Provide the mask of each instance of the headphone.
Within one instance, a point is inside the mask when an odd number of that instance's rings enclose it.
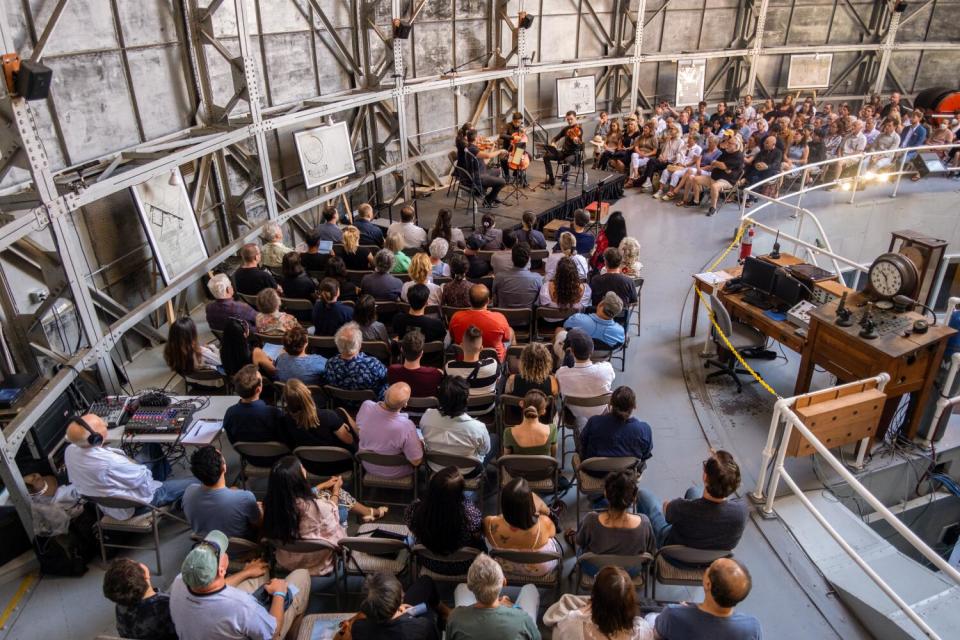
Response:
[[[75,423],[80,425],[88,434],[86,441],[92,447],[100,446],[104,441],[103,436],[93,430],[90,426],[80,415],[74,414],[68,418],[67,424]]]

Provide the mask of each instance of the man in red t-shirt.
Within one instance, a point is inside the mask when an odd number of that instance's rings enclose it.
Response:
[[[514,333],[503,313],[487,311],[487,307],[490,301],[490,293],[487,287],[481,284],[476,284],[470,288],[469,296],[472,309],[458,312],[450,319],[449,330],[453,342],[458,344],[462,342],[465,331],[471,326],[477,326],[483,334],[483,347],[496,349],[500,362],[504,360],[506,350],[505,343],[513,342],[515,338]]]

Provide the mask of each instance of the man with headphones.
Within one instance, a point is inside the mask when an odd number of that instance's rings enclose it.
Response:
[[[95,414],[87,414],[82,416],[74,415],[69,418],[66,436],[70,443],[65,452],[65,462],[70,480],[82,495],[97,497],[120,497],[158,506],[163,506],[179,501],[187,487],[198,482],[195,478],[169,479],[163,482],[156,481],[147,467],[126,456],[121,450],[103,446],[109,430],[103,419]],[[103,508],[105,514],[119,520],[126,520],[136,515],[133,509]]]

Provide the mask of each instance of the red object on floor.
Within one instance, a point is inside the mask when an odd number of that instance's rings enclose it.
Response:
[[[741,242],[739,257],[739,261],[743,262],[746,258],[751,256],[752,250],[752,246],[755,233],[754,227],[750,226],[748,230],[743,235]]]
[[[598,202],[594,201],[586,206],[584,210],[589,213],[592,221],[597,221]],[[608,216],[610,204],[606,202],[602,202],[599,207],[600,211],[600,219],[603,220]]]

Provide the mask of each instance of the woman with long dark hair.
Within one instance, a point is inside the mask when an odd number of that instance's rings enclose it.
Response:
[[[375,520],[387,511],[383,508],[374,510],[359,503],[342,488],[343,479],[336,475],[312,488],[308,481],[305,470],[296,456],[286,456],[275,462],[271,470],[264,505],[263,533],[266,538],[288,544],[299,540],[324,540],[335,545],[347,534],[343,525],[349,512],[361,515],[365,521]],[[276,553],[277,564],[286,569],[305,568],[314,576],[329,574],[335,561],[334,552],[327,550],[305,553],[294,553],[278,549]]]
[[[465,481],[457,467],[445,467],[431,478],[425,498],[418,500],[408,507],[405,516],[406,524],[418,543],[423,545],[431,552],[438,555],[448,555],[463,547],[482,549],[482,514],[473,502],[466,497],[464,491]],[[434,562],[424,558],[423,565],[429,570],[445,575],[462,575],[469,567],[470,561],[455,563]]]
[[[316,289],[318,284],[308,276],[302,264],[300,253],[293,251],[284,255],[281,263],[282,279],[280,284],[286,298],[304,299],[315,300],[317,296]]]
[[[465,239],[462,230],[452,225],[452,214],[450,210],[446,209],[440,209],[437,216],[435,223],[430,233],[430,240],[438,238],[442,238],[449,243],[451,249],[455,247],[461,249],[465,247]]]
[[[339,299],[342,301],[356,301],[358,297],[358,287],[347,277],[347,268],[342,258],[335,255],[330,257],[326,264],[325,277],[330,277],[336,279],[339,285],[340,295]]]
[[[514,478],[504,486],[501,492],[501,515],[484,517],[483,525],[486,541],[491,548],[530,551],[561,551],[560,546],[554,538],[556,531],[555,525],[549,516],[549,509],[540,497],[531,490],[526,480],[522,478]],[[537,564],[518,564],[508,561],[500,561],[506,572],[542,576],[556,569],[556,560]]]
[[[609,217],[605,228],[601,231],[597,237],[594,252],[590,260],[591,267],[596,271],[600,271],[604,265],[604,259],[603,252],[609,247],[618,247],[620,243],[627,235],[626,223],[622,212],[618,211],[614,211]]]
[[[221,358],[224,371],[228,376],[232,377],[243,367],[249,364],[256,364],[263,374],[273,377],[276,373],[275,363],[259,346],[251,345],[249,338],[249,327],[246,322],[232,317],[226,322],[221,340]]]
[[[597,575],[592,589],[590,602],[581,608],[570,611],[557,625],[552,637],[556,640],[653,640],[656,636],[653,628],[640,614],[636,599],[636,586],[626,571],[617,566],[606,566]]]
[[[390,335],[383,323],[378,320],[375,298],[368,294],[363,294],[359,299],[354,308],[353,317],[353,321],[357,323],[360,328],[362,335],[364,341],[378,341],[390,344],[391,340]]]
[[[590,304],[591,291],[589,285],[581,282],[579,270],[574,260],[568,257],[563,257],[557,264],[556,272],[553,278],[542,285],[539,296],[539,306],[563,309],[578,309]]]
[[[178,319],[170,325],[168,333],[168,340],[164,348],[164,360],[171,370],[181,375],[193,373],[196,369],[210,369],[220,367],[221,363],[220,353],[214,345],[200,345],[196,325],[190,317],[185,316]]]

